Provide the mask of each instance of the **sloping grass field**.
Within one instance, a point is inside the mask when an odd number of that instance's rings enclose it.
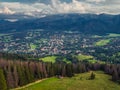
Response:
[[[87,61],[91,63],[97,63],[95,62],[103,63],[104,63],[104,62],[96,60],[95,60],[93,56],[80,54],[78,55],[73,55],[73,57],[75,57],[80,61]],[[55,63],[56,62],[56,58],[59,56],[48,56],[38,59],[41,60],[44,62],[50,62]],[[65,59],[61,60],[67,63],[71,63],[72,62],[66,59],[68,58],[63,58]]]
[[[95,43],[95,46],[103,46],[108,44],[111,40],[112,39],[103,39],[105,40],[101,40]]]
[[[81,61],[81,60],[85,60],[89,59],[89,60],[93,59],[93,56],[80,54],[75,57],[79,58],[77,59]]]
[[[47,56],[43,58],[40,58],[40,60],[42,60],[44,62],[50,62],[55,63],[57,56]]]
[[[96,71],[98,72],[94,72],[96,76],[97,77],[93,80],[89,80],[88,78],[90,77],[91,72],[80,74],[73,76],[75,77],[69,78],[63,78],[59,79],[55,77],[49,78],[40,82],[34,84],[34,83],[24,88],[24,86],[22,89],[18,88],[20,89],[14,89],[16,90],[120,90],[120,85],[111,81],[110,78],[111,80],[111,76],[109,75],[107,75],[100,71]]]
[[[120,37],[120,34],[111,33],[107,36],[110,37]]]

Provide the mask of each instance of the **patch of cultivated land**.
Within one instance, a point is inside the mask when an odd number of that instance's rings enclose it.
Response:
[[[120,34],[111,33],[107,36],[110,37],[120,37]]]
[[[94,38],[100,38],[104,37],[107,38],[105,37],[109,38],[116,37],[120,37],[120,34],[114,33],[107,33],[109,34],[105,36],[95,35],[91,36]]]
[[[35,44],[31,43],[30,46],[31,50],[35,50],[37,46]]]
[[[93,56],[80,54],[76,56],[78,59],[79,60],[83,60],[90,59],[88,60],[93,59]]]
[[[34,84],[28,86],[24,88],[18,90],[120,90],[120,85],[111,81],[110,78],[111,80],[111,76],[103,73],[104,72],[98,71],[96,72],[94,72],[96,76],[97,77],[93,80],[89,80],[88,78],[90,77],[91,72],[80,74],[73,76],[75,77],[69,78],[65,78],[59,79],[55,77],[50,78]]]
[[[55,63],[57,56],[47,56],[43,58],[41,58],[39,59],[45,62],[50,62]]]
[[[86,61],[92,63],[96,63],[96,62],[100,63],[104,63],[104,62],[97,60],[95,60],[93,56],[81,54],[77,55],[73,55],[73,57],[75,57],[80,61]],[[44,62],[50,62],[55,63],[56,62],[56,58],[59,56],[48,56],[38,59],[41,60]],[[64,60],[60,59],[64,62],[67,63],[71,63],[71,61],[66,58],[62,59]]]
[[[67,63],[71,63],[71,61],[70,61],[65,58],[62,60]]]
[[[95,62],[104,63],[102,61],[96,60],[95,60],[93,56],[80,54],[75,56],[77,58],[78,58],[79,61],[86,61],[92,63],[97,63]]]
[[[95,46],[103,46],[108,44],[111,40],[112,39],[103,39],[105,40],[101,40],[95,43]]]

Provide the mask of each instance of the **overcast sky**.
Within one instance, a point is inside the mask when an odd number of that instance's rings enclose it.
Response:
[[[55,14],[58,13],[97,13],[97,14],[101,13],[116,14],[120,14],[120,0],[0,0],[0,11],[1,13],[4,7],[8,7],[11,10],[15,12],[31,12],[35,11],[42,12],[47,12]]]

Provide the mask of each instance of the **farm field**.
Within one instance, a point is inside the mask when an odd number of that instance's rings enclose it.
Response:
[[[30,44],[31,50],[35,50],[37,46],[32,43]]]
[[[111,33],[107,36],[110,37],[120,37],[120,34]]]
[[[40,60],[42,60],[44,62],[50,62],[55,63],[57,56],[47,56],[43,58],[40,58]]]
[[[93,56],[80,54],[76,56],[78,59],[78,60],[82,60],[93,59]]]
[[[78,59],[78,61],[84,61],[92,63],[100,62],[98,63],[105,63],[103,61],[95,60],[93,56],[81,54],[77,55],[74,55],[72,56]],[[44,62],[50,62],[55,63],[57,58],[60,56],[48,56],[38,59],[41,60]],[[60,60],[66,63],[70,63],[72,62],[68,59],[64,57],[64,58]]]
[[[108,44],[111,40],[112,39],[103,39],[105,40],[101,40],[95,43],[95,46],[103,46]]]

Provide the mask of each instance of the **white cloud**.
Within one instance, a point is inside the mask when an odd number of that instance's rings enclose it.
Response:
[[[61,0],[51,0],[51,4],[40,3],[40,2],[33,3],[29,4],[31,3],[27,3],[11,2],[1,2],[0,5],[0,14],[1,12],[3,8],[3,7],[7,7],[11,10],[19,13],[20,12],[24,12],[29,14],[33,13],[31,14],[35,14],[32,12],[36,11],[35,12],[47,13],[51,14],[62,13],[105,13],[116,14],[120,14],[120,8],[119,3],[120,5],[120,0],[113,0],[115,1],[111,0],[83,0],[85,1],[81,0],[71,0],[73,1],[68,3],[66,2],[61,2]]]
[[[4,7],[3,11],[2,12],[2,13],[7,14],[14,14],[15,12],[10,10],[8,7]]]
[[[82,3],[78,1],[74,0],[70,3],[63,2],[62,4],[59,0],[52,0],[52,4],[50,5],[49,3],[48,5],[46,4],[40,3],[26,4],[21,3],[17,2],[8,3],[6,2],[0,4],[1,6],[10,8],[11,9],[16,11],[17,12],[27,12],[30,11],[28,12],[33,11],[38,11],[49,10],[51,12],[52,10],[52,13],[69,13],[73,12],[80,13],[84,13],[85,11],[85,9]]]
[[[3,13],[2,9],[1,11],[0,9],[0,13]]]
[[[99,3],[107,1],[105,0],[85,0],[88,2],[92,2]]]
[[[83,3],[78,1],[74,0],[70,3],[66,3],[66,2],[61,3],[60,1],[56,0],[52,0],[52,8],[58,13],[68,13],[72,12],[79,13],[85,13],[85,6],[84,8]]]

